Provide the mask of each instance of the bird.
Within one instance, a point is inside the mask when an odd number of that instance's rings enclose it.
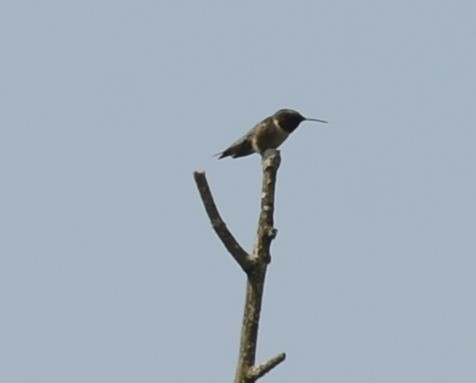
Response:
[[[266,118],[257,124],[241,138],[233,143],[225,150],[214,155],[220,159],[228,157],[235,158],[244,157],[256,153],[262,155],[267,149],[277,149],[300,124],[302,121],[311,121],[323,123],[328,123],[327,121],[311,118],[306,118],[296,111],[291,109],[280,109],[272,115]]]

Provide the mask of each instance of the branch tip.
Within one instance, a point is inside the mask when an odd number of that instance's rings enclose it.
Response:
[[[264,363],[257,366],[254,366],[250,368],[247,375],[251,379],[257,380],[263,376],[274,368],[285,360],[286,356],[286,354],[285,353],[281,353],[270,359]]]
[[[212,227],[228,251],[244,271],[247,272],[251,266],[248,253],[243,249],[228,229],[225,223],[219,213],[215,203],[204,171],[195,171],[193,174],[201,198]]]

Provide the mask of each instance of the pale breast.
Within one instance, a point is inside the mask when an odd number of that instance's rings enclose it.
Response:
[[[273,120],[271,124],[263,124],[259,126],[256,133],[252,137],[252,143],[253,149],[257,152],[261,153],[268,149],[276,149],[286,140],[289,135],[289,133],[282,129],[277,121],[278,120]]]

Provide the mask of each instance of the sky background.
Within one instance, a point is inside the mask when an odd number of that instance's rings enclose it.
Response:
[[[0,381],[9,383],[158,382],[231,382],[235,371],[246,278],[213,232],[192,179],[193,170],[205,170],[221,214],[241,244],[250,250],[254,241],[259,204],[261,169],[259,156],[218,161],[210,156],[225,148],[263,118],[286,106],[308,116],[331,121],[328,125],[303,123],[282,147],[282,163],[278,176],[275,222],[279,233],[272,246],[273,261],[268,271],[258,351],[259,363],[285,350],[289,358],[261,381],[266,382],[386,383],[391,382],[472,383],[476,381],[476,127],[475,25],[476,3],[469,1],[272,1],[248,2],[192,1],[3,1],[0,7],[0,303]]]

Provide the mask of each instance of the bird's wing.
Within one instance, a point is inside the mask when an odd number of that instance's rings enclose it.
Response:
[[[218,160],[219,159],[230,156],[234,158],[239,157],[250,154],[254,151],[253,150],[251,144],[251,137],[254,130],[259,124],[251,129],[243,136],[239,139],[234,142],[225,150],[214,155],[215,156],[219,156]]]
[[[251,137],[253,132],[254,128],[252,128],[243,136],[234,142],[229,146],[229,148],[241,145],[244,141],[246,141],[250,140]]]

